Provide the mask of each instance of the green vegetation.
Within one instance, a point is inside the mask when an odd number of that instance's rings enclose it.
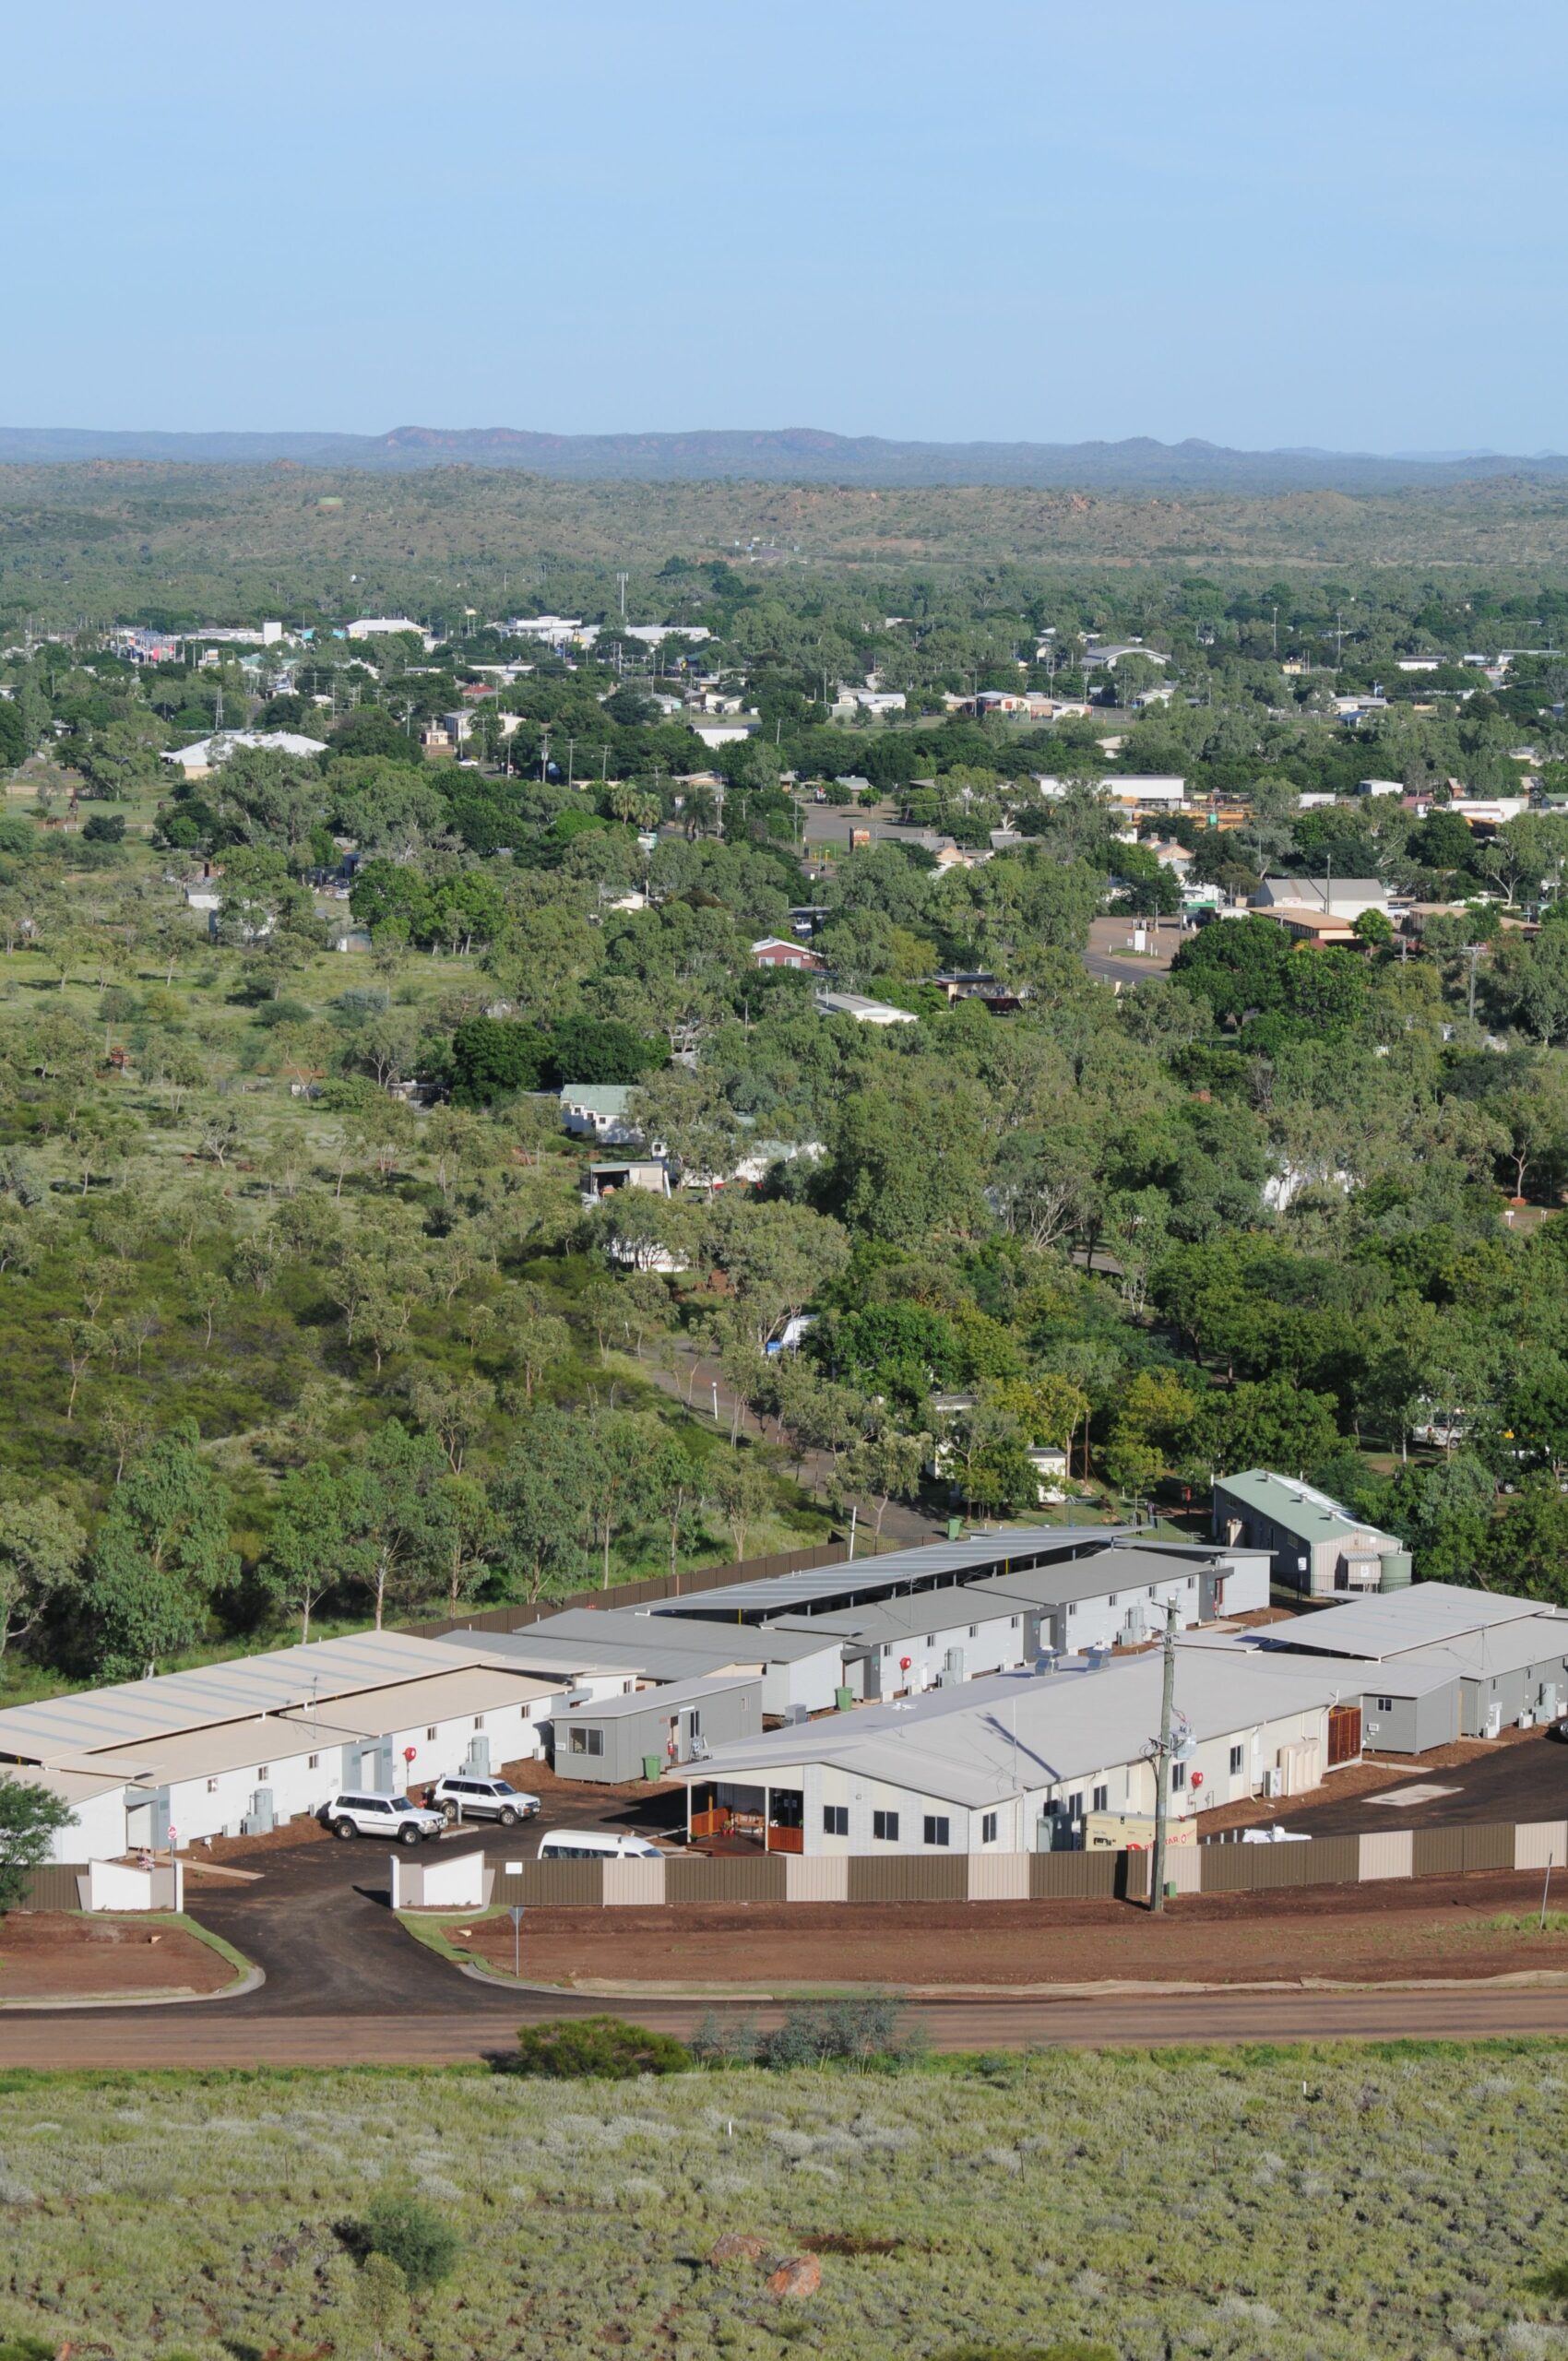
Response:
[[[54,1834],[71,1822],[70,1809],[47,1788],[8,1778],[0,1781],[0,1917],[21,1897],[27,1888],[30,1871],[50,1859]]]
[[[692,2063],[689,2051],[678,2041],[606,2014],[547,2022],[520,2027],[517,2050],[497,2060],[497,2070],[509,2075],[538,2079],[632,2081],[645,2074],[664,2075],[686,2071]]]
[[[772,2354],[787,2316],[811,2349],[878,2360],[991,2348],[1032,2355],[1087,2343],[1126,2361],[1202,2350],[1219,2361],[1388,2361],[1551,2349],[1563,2307],[1558,2161],[1566,2059],[1560,2045],[1077,2055],[960,2060],[881,2081],[819,2071],[676,2075],[636,2083],[541,2082],[475,2073],[6,2076],[3,2183],[6,2275],[0,2338],[107,2347],[122,2361],[182,2353],[357,2351],[385,2308],[391,2350],[496,2355],[517,2351],[667,2353],[672,2321],[683,2356]],[[461,2260],[433,2288],[359,2262],[340,2226],[364,2223],[386,2189],[463,2231]],[[819,2256],[822,2288],[782,2315],[759,2264],[706,2261],[727,2233],[757,2238],[766,2256]]]
[[[392,2187],[379,2192],[362,2217],[347,2226],[346,2242],[365,2260],[378,2255],[396,2266],[407,2292],[423,2294],[451,2275],[462,2248],[462,2240],[443,2216],[407,2188]]]
[[[615,580],[587,548],[549,584],[600,636],[568,658],[454,610],[452,633],[350,641],[283,568],[272,595],[311,639],[134,664],[96,626],[0,654],[0,759],[14,765],[0,828],[0,1323],[8,1450],[0,1492],[0,1678],[16,1696],[363,1621],[402,1620],[821,1540],[851,1504],[879,1535],[895,1502],[1004,1517],[1038,1507],[1037,1447],[1069,1453],[1075,1506],[1198,1516],[1213,1474],[1259,1463],[1313,1477],[1411,1542],[1420,1572],[1568,1597],[1568,1361],[1561,1210],[1568,1171],[1568,816],[1562,661],[1524,652],[1493,682],[1469,658],[1553,642],[1568,593],[1548,577],[1292,575],[1263,585],[1174,566],[1114,578],[1011,565],[893,576],[738,564],[666,545],[630,571],[629,608],[708,635],[650,652],[621,627]],[[1249,917],[1189,934],[1169,976],[1116,998],[1080,959],[1096,916],[1170,909],[1170,833],[1197,879],[1244,896],[1265,873],[1368,878],[1432,906],[1418,940],[1360,921],[1355,942],[1319,950]],[[588,1196],[554,1096],[564,1086],[628,1093],[627,1123],[670,1158],[676,1186]],[[835,980],[907,1008],[917,1022],[885,1029],[819,1013],[810,974],[755,966],[750,945],[807,905]],[[966,867],[906,838],[806,858],[817,799],[872,802],[990,857]],[[369,510],[318,512],[309,483],[232,478],[229,511],[315,538],[381,529]],[[181,538],[218,514],[187,473],[160,606],[144,580],[135,613],[175,629],[218,591]],[[318,757],[234,746],[205,775],[167,762],[221,718],[320,736]],[[1104,788],[1130,771],[1182,775],[1190,809],[1129,841]],[[1046,724],[987,718],[974,692],[1089,686],[1098,704]],[[423,475],[376,493],[467,530],[469,484]],[[1449,806],[1455,784],[1495,797],[1529,778],[1536,808],[1474,832]],[[697,694],[754,712],[754,734],[709,751],[691,735]],[[901,715],[845,720],[833,689],[873,674],[906,696]],[[983,971],[1022,1004],[1002,1018],[934,979]],[[1329,693],[1382,682],[1390,697],[1346,728]],[[368,571],[366,601],[420,608],[411,578]],[[462,714],[461,761],[425,758],[429,725]],[[76,480],[60,516],[122,498],[102,475]],[[110,589],[85,572],[72,583],[78,616]]]

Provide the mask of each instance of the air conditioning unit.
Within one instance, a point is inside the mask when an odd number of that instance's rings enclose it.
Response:
[[[1263,1775],[1263,1793],[1265,1798],[1277,1798],[1285,1793],[1285,1775],[1279,1768],[1272,1766],[1265,1769]]]

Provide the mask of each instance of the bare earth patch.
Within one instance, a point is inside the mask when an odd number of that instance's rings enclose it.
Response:
[[[222,1989],[233,1981],[234,1970],[225,1959],[182,1928],[125,1920],[48,1913],[11,1913],[0,1925],[0,2000],[76,1999],[101,1995],[113,1999],[171,1990],[204,1996]]]
[[[1568,1973],[1568,1935],[1499,1933],[1487,1923],[1504,1914],[1532,1914],[1541,1896],[1540,1876],[1503,1871],[1456,1879],[1177,1899],[1161,1918],[1123,1902],[1075,1901],[875,1906],[712,1904],[600,1910],[529,1909],[522,1926],[522,1970],[525,1981],[652,1985],[668,1987],[874,1985],[923,1990],[964,1987],[1017,1987],[1113,1982],[1248,1984],[1490,1977],[1528,1971]],[[498,1916],[448,1930],[455,1948],[509,1975],[514,1950],[510,1919]]]

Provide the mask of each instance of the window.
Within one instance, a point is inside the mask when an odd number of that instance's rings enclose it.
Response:
[[[264,1783],[270,1779],[270,1768],[268,1764],[263,1763],[256,1766],[256,1775],[258,1782]]]
[[[1109,1794],[1108,1786],[1103,1784],[1095,1786],[1092,1791],[1091,1809],[1096,1814],[1107,1811]]]
[[[1191,1576],[1186,1578],[1185,1584],[1186,1591],[1192,1592],[1195,1587],[1195,1578]]]
[[[1108,1605],[1113,1608],[1119,1604],[1119,1594],[1112,1592],[1108,1596]]]
[[[310,1754],[307,1759],[307,1769],[315,1770],[319,1768],[320,1758],[318,1754]]]
[[[693,1708],[690,1713],[689,1721],[690,1737],[694,1741],[701,1737],[701,1714],[698,1709]]]
[[[897,1811],[874,1810],[873,1816],[873,1840],[892,1843],[897,1842],[899,1834],[899,1815]]]
[[[968,1629],[968,1636],[972,1641],[978,1637],[978,1626],[974,1625],[970,1625]]]
[[[215,1778],[208,1778],[206,1782],[206,1792],[209,1794],[217,1794],[219,1787],[219,1781]]]
[[[1011,1628],[1016,1630],[1019,1628],[1021,1620],[1020,1616],[1015,1615],[1010,1618],[1010,1624]]]
[[[1067,1799],[1067,1808],[1069,1819],[1075,1821],[1081,1821],[1084,1816],[1084,1800],[1082,1792],[1078,1791],[1070,1795]]]
[[[925,1815],[923,1822],[923,1841],[927,1845],[946,1847],[950,1842],[950,1821],[948,1816]]]
[[[1229,1772],[1234,1776],[1241,1772],[1243,1764],[1243,1747],[1238,1744],[1230,1747],[1229,1752]]]
[[[932,1648],[934,1644],[934,1634],[929,1634],[925,1636],[924,1643],[927,1648]]]
[[[840,1805],[827,1805],[823,1808],[823,1833],[827,1835],[837,1836],[847,1836],[849,1833],[849,1815],[848,1807]]]
[[[1391,1714],[1394,1709],[1394,1699],[1390,1696],[1380,1696],[1377,1700],[1377,1708],[1380,1714]]]
[[[426,1728],[426,1738],[427,1743],[434,1743],[437,1736],[437,1730],[434,1726]]]
[[[998,1827],[998,1814],[993,1811],[982,1815],[981,1833],[981,1844],[991,1844],[996,1841]]]
[[[1147,1597],[1152,1601],[1158,1599],[1158,1587],[1155,1585],[1148,1585]]]
[[[602,1756],[604,1749],[603,1731],[595,1728],[576,1726],[571,1728],[569,1736],[569,1751],[576,1755]]]
[[[1171,1785],[1174,1791],[1184,1788],[1186,1782],[1186,1764],[1179,1761],[1171,1763]]]
[[[485,1715],[481,1714],[475,1715],[473,1719],[473,1728],[477,1731],[482,1730],[485,1726]]]

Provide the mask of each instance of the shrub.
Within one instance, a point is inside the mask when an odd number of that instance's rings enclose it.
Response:
[[[24,2332],[0,2339],[0,2361],[53,2361],[57,2347],[53,2342]]]
[[[124,842],[126,824],[124,816],[119,814],[94,814],[87,820],[82,832],[84,841],[98,844],[116,845]]]
[[[497,2061],[497,2071],[552,2079],[631,2080],[644,2073],[669,2074],[690,2070],[694,2062],[691,2052],[679,2041],[606,2014],[550,2022],[520,2028],[517,2050]]]
[[[1113,2349],[1102,2343],[1071,2340],[1055,2342],[1045,2347],[970,2343],[936,2356],[936,2361],[1118,2361]]]
[[[795,2002],[787,2007],[782,2024],[762,2037],[758,2054],[762,2064],[777,2070],[843,2060],[865,2066],[904,2064],[922,2054],[927,2043],[922,2028],[903,2025],[900,2003],[889,1995],[869,1995],[847,1999]]]
[[[761,2039],[754,2018],[722,2015],[711,2009],[706,2011],[690,2044],[691,2054],[701,2065],[730,2066],[755,2063],[758,2056]]]
[[[377,2196],[362,2220],[351,2225],[350,2241],[365,2259],[378,2254],[397,2265],[409,2290],[417,2293],[434,2286],[451,2272],[463,2242],[442,2216],[409,2190],[387,2189]]]

